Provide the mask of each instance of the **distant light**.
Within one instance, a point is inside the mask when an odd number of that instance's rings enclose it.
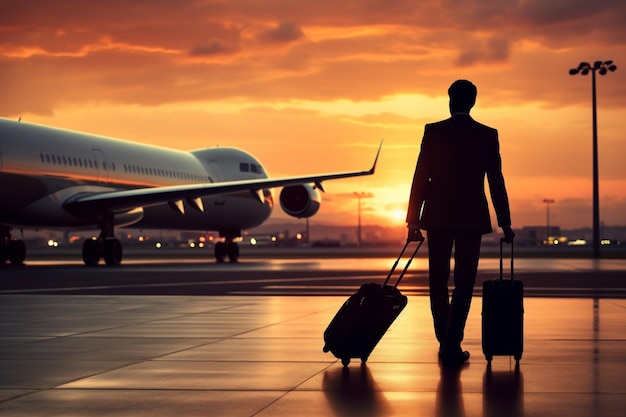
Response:
[[[144,241],[144,237],[143,236],[139,236],[138,239],[139,242],[143,242]]]
[[[297,240],[301,240],[302,239],[302,235],[301,233],[297,233],[296,238]]]
[[[573,246],[582,246],[587,244],[586,240],[582,239],[576,239],[576,240],[568,242],[568,245]]]
[[[156,248],[159,249],[163,246],[162,245],[161,242],[157,242],[155,245]]]
[[[204,248],[204,243],[202,242],[201,241],[198,245],[199,248]]]
[[[611,243],[612,242],[608,239],[604,239],[600,241],[601,245],[610,245]]]
[[[254,246],[257,244],[257,241],[254,237],[250,239],[250,243],[253,247]]]
[[[195,248],[195,242],[189,242],[189,247],[191,248]]]
[[[559,240],[558,239],[554,239],[553,241],[553,245],[557,245],[559,244]]]
[[[272,242],[276,242],[277,241],[277,237],[276,236],[272,236],[271,239]]]
[[[52,239],[49,239],[47,243],[49,247],[58,247],[59,245],[60,244],[56,241]]]

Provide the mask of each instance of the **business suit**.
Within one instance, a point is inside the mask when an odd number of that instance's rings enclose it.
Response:
[[[426,125],[412,185],[407,216],[408,227],[416,227],[428,231],[430,298],[436,336],[443,348],[459,352],[476,277],[482,235],[492,231],[489,209],[484,187],[485,175],[489,183],[491,197],[499,226],[509,228],[511,220],[507,193],[502,173],[497,130],[477,122],[467,113],[454,113],[449,119]],[[447,283],[450,275],[450,259],[453,245],[455,249],[454,289],[451,302],[449,299]]]

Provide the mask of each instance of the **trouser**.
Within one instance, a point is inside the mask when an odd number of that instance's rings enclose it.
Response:
[[[429,230],[427,235],[429,255],[429,277],[430,299],[436,337],[444,350],[459,350],[464,336],[464,330],[470,306],[477,273],[482,234],[475,232],[462,232],[451,230]],[[455,250],[454,261],[454,287],[451,300],[448,291],[448,282],[450,274],[450,262],[453,245]]]

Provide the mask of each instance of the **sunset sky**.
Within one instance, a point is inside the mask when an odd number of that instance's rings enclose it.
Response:
[[[215,146],[239,146],[260,159],[272,177],[368,169],[381,139],[385,141],[375,176],[329,182],[317,223],[355,223],[357,201],[352,192],[370,192],[374,197],[362,200],[364,224],[402,224],[424,124],[448,117],[447,88],[455,79],[470,79],[479,89],[474,118],[499,130],[503,168],[509,192],[514,227],[546,224],[545,198],[553,199],[551,224],[567,228],[591,225],[591,138],[591,76],[570,76],[567,71],[582,61],[613,60],[619,69],[597,80],[601,219],[607,225],[626,225],[626,3],[622,0],[355,0],[337,1],[255,0],[176,1],[156,0],[91,2],[87,1],[0,1],[0,116],[186,150]],[[286,216],[278,209],[273,218]]]

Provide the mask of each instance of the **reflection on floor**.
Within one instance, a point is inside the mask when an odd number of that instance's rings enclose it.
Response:
[[[354,360],[347,369],[329,353],[322,353],[322,332],[342,302],[342,297],[278,297],[38,296],[16,296],[0,295],[0,416],[82,416],[103,415],[126,416],[150,415],[169,416],[494,416],[585,416],[623,416],[626,404],[626,300],[535,298],[526,299],[525,350],[519,369],[509,357],[496,357],[490,370],[480,350],[480,299],[474,300],[463,347],[473,353],[468,365],[455,369],[440,368],[432,331],[427,297],[410,297],[408,306],[364,365]]]

